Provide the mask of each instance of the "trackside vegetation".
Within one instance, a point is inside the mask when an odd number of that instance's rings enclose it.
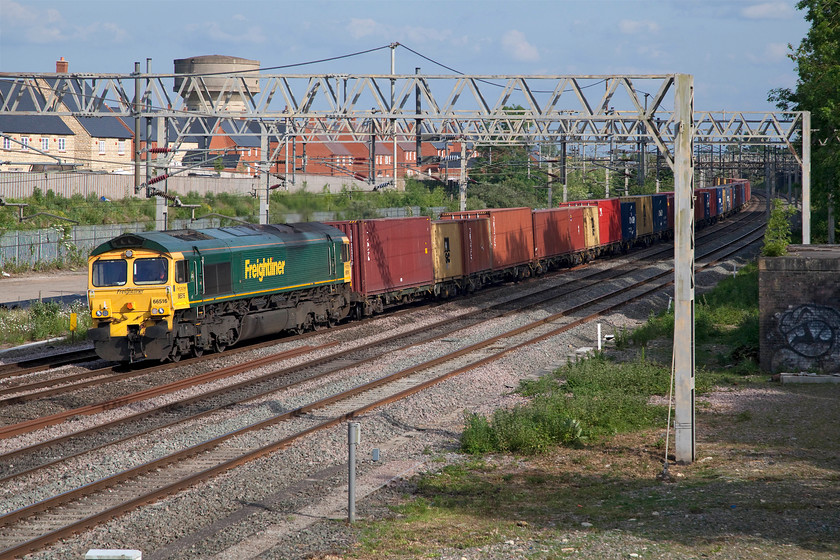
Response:
[[[72,305],[64,305],[54,302],[46,302],[36,301],[29,307],[25,309],[12,309],[0,308],[0,346],[13,346],[32,341],[44,340],[60,337],[67,337],[68,342],[86,340],[86,333],[91,324],[91,319],[85,302],[79,302]],[[71,316],[74,312],[76,316],[76,330],[71,332]]]
[[[650,317],[646,323],[631,333],[616,338],[620,350],[633,346],[641,349],[638,357],[633,361],[617,362],[600,353],[581,361],[570,363],[536,381],[524,381],[517,392],[530,399],[529,404],[495,411],[490,418],[475,414],[467,414],[461,444],[462,451],[472,454],[495,452],[526,454],[544,453],[557,445],[581,445],[589,441],[595,443],[618,433],[642,430],[664,424],[667,413],[666,408],[648,404],[652,396],[667,397],[670,377],[670,347],[656,359],[649,359],[653,353],[644,351],[653,341],[673,339],[674,313],[669,310]],[[758,273],[756,264],[750,264],[733,277],[724,278],[713,291],[699,297],[695,306],[695,337],[699,355],[709,368],[724,368],[733,374],[758,374]],[[696,382],[699,390],[709,390],[713,377],[704,376]]]
[[[684,468],[666,484],[659,480],[666,450],[667,398],[669,392],[673,312],[651,315],[642,327],[616,337],[616,345],[582,360],[572,362],[537,380],[524,381],[515,391],[528,402],[486,415],[467,413],[460,442],[461,459],[441,458],[442,466],[405,484],[404,493],[383,520],[363,524],[358,543],[349,558],[458,557],[480,557],[567,558],[708,556],[727,558],[749,546],[753,557],[773,559],[778,552],[777,538],[792,545],[790,558],[822,557],[819,550],[831,556],[834,544],[813,545],[800,529],[759,537],[752,529],[742,536],[734,524],[734,510],[752,520],[766,518],[773,527],[784,525],[775,516],[786,509],[761,508],[770,503],[782,503],[824,524],[835,513],[824,513],[825,502],[813,507],[788,494],[803,475],[798,471],[788,480],[774,469],[773,486],[733,473],[745,464],[741,444],[729,445],[729,439],[750,441],[748,454],[761,454],[762,429],[773,430],[771,420],[782,412],[765,404],[755,411],[737,411],[725,416],[704,412],[703,395],[716,391],[767,387],[768,377],[758,371],[758,267],[751,263],[696,300],[698,423],[724,433],[706,436],[703,453],[714,454]],[[754,496],[757,506],[741,512],[743,496]],[[709,528],[709,524],[722,527],[720,539]],[[815,448],[813,455],[820,458],[825,452]],[[779,451],[767,451],[777,461]]]

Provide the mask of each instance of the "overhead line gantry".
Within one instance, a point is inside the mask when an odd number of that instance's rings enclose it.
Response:
[[[482,145],[563,143],[572,140],[588,143],[635,142],[641,138],[654,143],[675,175],[675,324],[674,347],[676,411],[675,420],[676,458],[683,463],[695,460],[694,383],[694,223],[693,219],[694,141],[710,144],[786,145],[802,168],[803,242],[810,243],[810,112],[694,111],[694,77],[686,74],[630,75],[454,75],[386,74],[355,75],[343,74],[267,75],[257,72],[222,74],[142,74],[137,63],[133,74],[56,74],[0,73],[0,114],[27,115],[112,116],[139,119],[160,119],[176,130],[176,145],[189,136],[214,136],[222,123],[228,135],[261,136],[262,154],[268,154],[270,142],[277,142],[275,153],[261,163],[267,183],[261,206],[261,219],[267,215],[269,163],[292,138],[305,141],[360,142],[375,136],[396,142],[436,138],[456,138]]]

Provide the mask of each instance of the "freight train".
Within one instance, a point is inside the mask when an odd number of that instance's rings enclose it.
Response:
[[[287,331],[299,333],[382,312],[387,308],[427,298],[450,297],[504,281],[517,280],[671,237],[674,225],[674,193],[567,202],[551,209],[509,208],[443,213],[438,220],[417,217],[271,225],[255,225],[123,234],[94,248],[89,258],[88,300],[93,324],[88,333],[98,355],[108,361],[177,360],[186,355],[201,356],[206,350],[219,352],[240,341]],[[751,200],[750,183],[735,179],[724,185],[695,191],[695,222],[702,227],[738,211]]]

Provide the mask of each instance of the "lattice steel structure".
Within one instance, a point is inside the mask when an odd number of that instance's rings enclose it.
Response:
[[[692,76],[683,74],[645,75],[514,76],[506,75],[343,75],[337,74],[269,75],[254,73],[199,75],[141,73],[137,62],[134,74],[0,74],[0,114],[107,116],[166,119],[177,131],[176,145],[186,136],[215,135],[224,123],[227,135],[260,135],[265,155],[271,142],[278,142],[274,154],[264,162],[265,170],[277,151],[292,138],[314,141],[364,141],[374,135],[381,140],[408,141],[429,138],[459,138],[481,145],[556,143],[571,140],[588,143],[651,141],[674,172],[676,199],[675,224],[675,292],[676,460],[690,463],[695,458],[694,427],[694,294],[693,144],[758,144],[787,146],[802,167],[803,195],[803,240],[809,243],[810,114],[806,112],[695,112]],[[267,189],[261,202],[261,216],[267,216]]]

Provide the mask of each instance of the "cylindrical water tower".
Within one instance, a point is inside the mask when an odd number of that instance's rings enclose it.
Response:
[[[223,100],[227,103],[217,108],[232,111],[246,111],[245,99],[238,93],[247,91],[251,94],[257,94],[260,90],[258,67],[259,61],[230,56],[218,55],[207,55],[174,60],[174,73],[179,74],[203,74],[203,87],[207,90],[206,94],[198,88],[194,88],[181,94],[185,99],[188,110],[198,111],[203,109],[204,101],[211,101],[203,99],[207,94],[214,100],[219,100],[219,95],[223,90],[230,94]],[[179,91],[184,80],[176,77],[174,88],[175,93]],[[234,79],[223,74],[241,73],[248,72]]]

